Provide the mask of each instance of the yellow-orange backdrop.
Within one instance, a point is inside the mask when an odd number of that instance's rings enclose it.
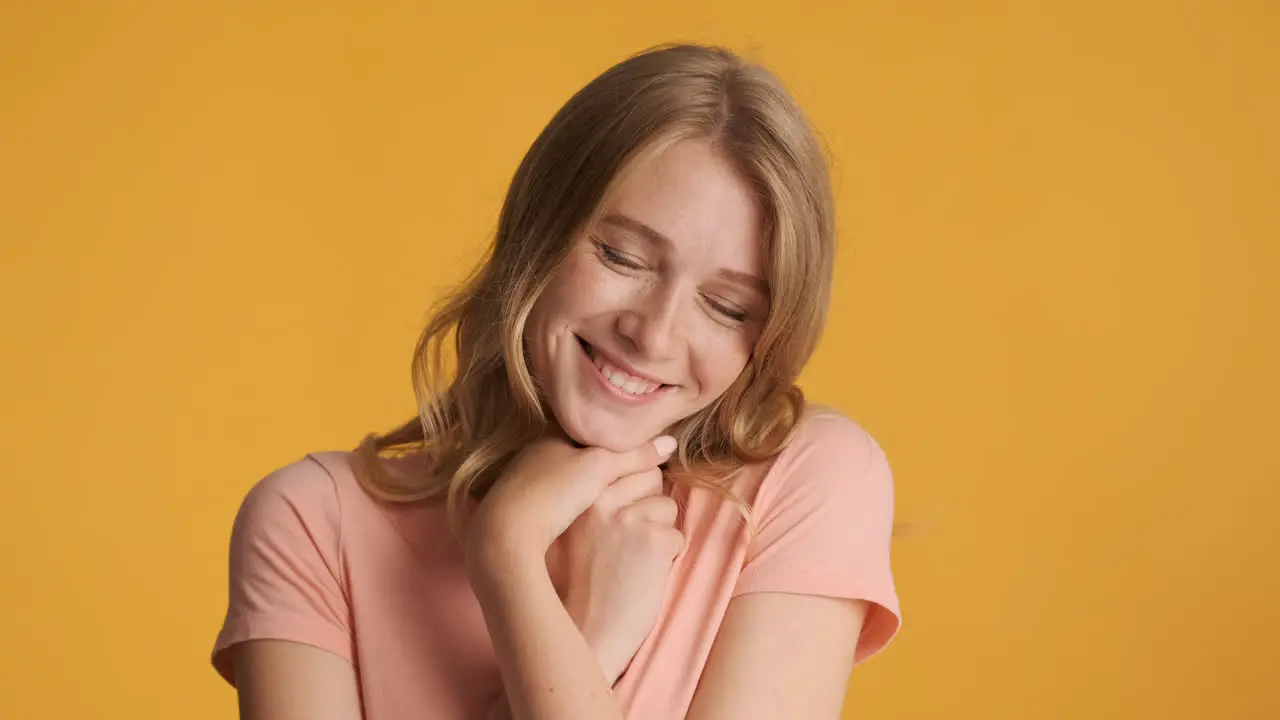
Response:
[[[0,417],[4,637],[0,642],[0,716],[11,718],[216,718],[234,715],[233,695],[206,664],[223,608],[228,527],[243,491],[266,471],[314,449],[341,448],[412,413],[406,363],[426,304],[477,255],[520,154],[563,99],[603,67],[640,47],[675,38],[727,43],[774,66],[810,110],[836,157],[843,244],[831,328],[803,383],[812,396],[851,412],[884,444],[898,476],[900,520],[918,524],[898,542],[894,560],[907,619],[898,642],[853,676],[848,718],[1277,718],[1275,647],[1280,643],[1277,559],[1280,331],[1280,7],[1273,2],[839,3],[710,2],[482,4],[348,2],[4,2],[0,11],[0,297],[3,304]]]

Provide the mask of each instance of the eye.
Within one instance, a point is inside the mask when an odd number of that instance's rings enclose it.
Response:
[[[611,246],[596,238],[592,238],[593,243],[599,252],[601,257],[606,264],[626,268],[632,270],[642,270],[646,267],[630,255]]]
[[[750,317],[748,313],[735,305],[712,297],[707,297],[707,303],[713,310],[725,318],[739,324],[745,323]]]

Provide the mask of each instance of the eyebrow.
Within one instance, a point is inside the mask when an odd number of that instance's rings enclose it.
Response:
[[[620,227],[638,234],[652,242],[670,248],[675,244],[669,238],[653,228],[634,218],[617,212],[611,212],[604,215],[602,222]],[[721,268],[718,274],[726,278],[745,285],[758,292],[767,299],[771,295],[768,283],[757,275]]]

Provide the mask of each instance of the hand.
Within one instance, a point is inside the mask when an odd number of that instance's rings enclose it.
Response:
[[[675,439],[664,435],[629,452],[617,453],[600,448],[576,448],[563,439],[551,437],[539,439],[520,452],[485,496],[470,524],[465,542],[469,567],[485,576],[503,573],[514,562],[544,562],[548,548],[585,510],[593,505],[605,489],[617,479],[657,468],[675,449]]]
[[[675,526],[678,510],[675,500],[663,494],[662,472],[655,468],[618,479],[603,490],[597,500],[569,526],[549,555],[561,583],[564,605],[596,655],[611,686],[618,680],[653,627],[660,612],[673,561],[684,546],[684,538]]]

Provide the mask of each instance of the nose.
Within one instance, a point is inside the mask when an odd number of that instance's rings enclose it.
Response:
[[[680,319],[682,310],[679,297],[673,288],[661,288],[653,287],[618,315],[617,331],[633,351],[646,360],[657,361],[670,359],[676,352],[683,336]]]

